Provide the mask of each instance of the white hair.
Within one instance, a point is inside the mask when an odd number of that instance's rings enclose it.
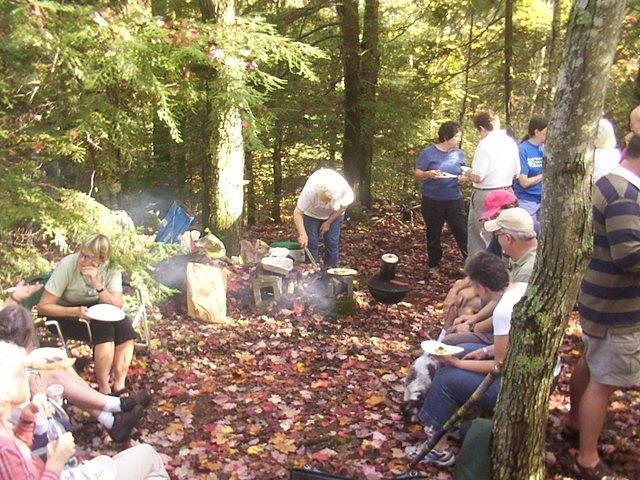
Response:
[[[342,189],[334,182],[322,182],[317,185],[317,191],[320,196],[326,196],[332,202],[339,200],[342,194]]]
[[[0,341],[0,358],[4,359],[0,365],[0,404],[4,404],[11,403],[19,390],[19,382],[16,381],[24,366],[26,356],[26,352],[23,348],[11,343]]]
[[[595,148],[616,148],[616,140],[613,126],[606,118],[600,118],[598,126],[596,136],[594,144]]]

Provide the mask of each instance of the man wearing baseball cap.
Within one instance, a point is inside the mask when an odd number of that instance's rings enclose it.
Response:
[[[526,210],[516,207],[502,210],[495,219],[486,221],[483,228],[496,238],[503,252],[509,258],[510,264],[508,268],[511,283],[528,283],[531,276],[536,257],[537,239],[532,217]],[[491,317],[495,304],[487,303],[477,313],[460,316],[454,320],[453,327],[454,333],[446,336],[443,341],[450,344],[455,344],[480,341],[489,344],[493,344],[492,325]],[[469,331],[472,335],[465,333]]]
[[[479,310],[481,306],[479,301],[468,277],[466,277],[455,282],[449,291],[443,303],[444,330],[448,330],[452,325],[454,320],[462,314],[469,314]],[[484,208],[481,218],[483,222],[491,219],[495,217],[504,209],[516,207],[519,203],[516,197],[511,191],[505,190],[494,190],[489,193],[485,199],[484,204]],[[486,238],[488,245],[486,250],[498,256],[502,256],[502,248],[496,238],[484,231],[483,234],[487,234],[490,238]]]

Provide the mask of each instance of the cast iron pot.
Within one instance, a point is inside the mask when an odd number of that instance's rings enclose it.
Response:
[[[410,290],[410,286],[394,281],[387,281],[383,280],[378,276],[374,276],[366,283],[372,296],[375,300],[381,303],[390,305],[402,301]]]

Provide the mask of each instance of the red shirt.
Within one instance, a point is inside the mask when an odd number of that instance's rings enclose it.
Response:
[[[34,424],[20,421],[14,429],[13,436],[9,436],[0,434],[0,480],[58,480],[60,476],[60,472],[46,468],[44,462],[32,452],[30,458],[25,458],[17,443],[21,441],[30,448],[32,443],[33,437]]]

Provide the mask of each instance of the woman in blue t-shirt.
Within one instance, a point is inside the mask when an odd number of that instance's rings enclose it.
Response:
[[[539,213],[543,188],[543,166],[544,144],[546,138],[548,121],[545,117],[539,116],[533,116],[529,122],[528,129],[528,134],[519,146],[519,150],[521,169],[519,176],[514,182],[513,187],[514,192],[519,202],[519,206],[524,209],[533,217],[534,221],[539,221]]]
[[[422,183],[421,188],[422,198],[421,203],[422,213],[426,226],[428,263],[430,273],[436,273],[442,257],[442,250],[440,240],[443,225],[446,220],[462,254],[466,259],[467,249],[467,214],[465,210],[459,183],[467,178],[463,173],[462,169],[465,165],[465,155],[459,148],[461,137],[461,132],[459,123],[449,121],[442,124],[438,132],[438,143],[430,145],[422,150],[416,162],[414,173],[415,178]]]

